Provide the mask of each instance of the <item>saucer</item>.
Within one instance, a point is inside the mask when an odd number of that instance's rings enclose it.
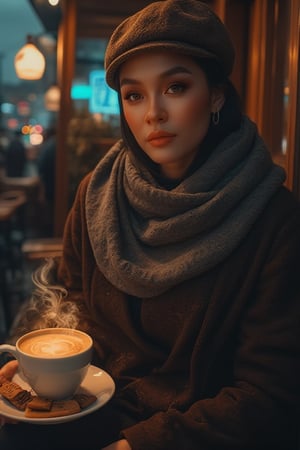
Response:
[[[78,419],[95,411],[105,405],[113,395],[115,390],[115,385],[113,380],[108,373],[102,369],[92,365],[90,365],[86,375],[82,383],[76,393],[87,392],[96,396],[97,400],[92,404],[78,413],[61,417],[43,418],[31,418],[25,417],[24,411],[18,410],[0,395],[0,414],[8,418],[18,421],[26,422],[43,425],[48,424],[57,424],[72,421]],[[18,371],[12,380],[24,389],[32,391],[28,383],[24,380]]]

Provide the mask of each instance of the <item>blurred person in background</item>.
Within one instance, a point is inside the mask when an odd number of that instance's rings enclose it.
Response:
[[[0,128],[0,180],[1,182],[1,177],[4,177],[6,173],[5,163],[6,155],[6,149],[9,141],[7,136],[7,132],[5,128],[1,127]]]
[[[39,177],[40,177],[42,184],[42,195],[44,202],[45,209],[44,224],[44,234],[51,236],[53,235],[54,205],[55,199],[55,176],[56,154],[56,127],[53,126],[45,131],[44,141],[40,147],[36,163]]]
[[[27,160],[26,152],[26,148],[22,140],[22,136],[23,136],[21,131],[15,131],[12,138],[9,142],[5,154],[5,175],[8,177],[20,177],[24,176]]]

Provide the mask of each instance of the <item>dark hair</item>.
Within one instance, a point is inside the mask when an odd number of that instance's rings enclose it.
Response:
[[[239,95],[236,89],[232,83],[224,74],[219,64],[215,61],[211,59],[194,59],[205,73],[209,88],[220,87],[224,89],[225,101],[220,113],[220,118],[219,122],[216,126],[211,122],[206,136],[199,146],[199,150],[186,176],[191,174],[194,171],[207,159],[209,155],[220,142],[227,136],[237,129],[238,129],[241,123],[242,115],[241,103]],[[135,158],[147,167],[157,179],[161,180],[161,176],[158,164],[154,163],[139,146],[126,121],[122,106],[122,101],[119,88],[118,93],[120,109],[120,119],[122,136],[125,144],[133,154]]]
[[[218,125],[215,125],[211,122],[208,132],[205,139],[201,144],[201,150],[207,139],[210,143],[211,149],[213,148],[227,136],[240,126],[242,115],[241,103],[239,95],[236,89],[232,83],[225,75],[220,65],[215,61],[211,59],[197,59],[197,63],[205,73],[208,84],[211,89],[217,87],[223,88],[225,97],[225,101],[220,113],[220,119]]]

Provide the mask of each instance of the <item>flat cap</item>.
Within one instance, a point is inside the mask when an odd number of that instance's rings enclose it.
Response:
[[[112,34],[107,46],[105,57],[106,78],[108,85],[117,90],[116,74],[122,63],[135,54],[156,49],[165,49],[174,51],[199,58],[211,58],[217,61],[226,76],[230,75],[234,64],[235,52],[229,33],[221,20],[211,9],[207,4],[196,0],[165,0],[152,3],[123,21]]]

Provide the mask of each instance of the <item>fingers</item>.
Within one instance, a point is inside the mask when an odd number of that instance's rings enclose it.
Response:
[[[9,380],[11,380],[15,374],[18,368],[18,361],[16,360],[12,360],[5,364],[0,370],[0,378],[4,377]],[[9,419],[4,417],[0,415],[0,430],[7,423],[14,424],[19,423],[15,420]]]
[[[16,360],[12,360],[5,364],[0,370],[0,376],[2,376],[8,379],[9,380],[11,380],[15,374],[18,368],[18,361]]]

